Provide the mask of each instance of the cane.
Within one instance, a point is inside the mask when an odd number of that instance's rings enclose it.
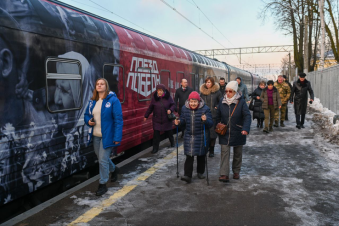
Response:
[[[178,165],[178,124],[176,127],[176,139],[177,153],[177,178],[179,178]]]
[[[206,171],[206,175],[207,185],[209,186],[208,170],[207,159],[206,143],[206,139],[205,128],[205,123],[203,123],[204,133],[204,145],[206,153],[205,158]]]

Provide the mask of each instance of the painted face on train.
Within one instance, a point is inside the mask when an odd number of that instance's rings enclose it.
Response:
[[[54,95],[54,100],[56,108],[56,110],[73,109],[77,107],[75,103],[76,100],[75,95],[78,95],[73,91],[81,89],[80,88],[80,83],[74,80],[57,80],[56,83],[56,89]],[[58,125],[63,128],[65,129],[69,129],[73,128],[74,124],[75,117],[75,111],[64,111],[66,112],[61,112],[57,113],[58,117]],[[72,88],[73,85],[73,90]]]

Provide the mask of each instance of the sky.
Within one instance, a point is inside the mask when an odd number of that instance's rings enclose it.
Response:
[[[61,0],[61,1],[124,25],[143,32],[188,49],[193,50],[232,48],[262,46],[293,45],[292,37],[284,35],[283,32],[277,30],[274,24],[274,19],[269,17],[264,23],[258,16],[264,5],[263,0],[151,0]],[[249,54],[241,56],[241,63],[245,65],[264,64],[280,65],[282,59],[289,53],[264,53],[260,54]],[[240,65],[239,57],[235,56],[217,56],[219,60],[224,61],[232,65]],[[179,12],[192,22],[192,24],[178,14]],[[172,7],[167,6],[164,2]],[[208,16],[208,20],[204,15]],[[208,35],[201,31],[205,31]]]

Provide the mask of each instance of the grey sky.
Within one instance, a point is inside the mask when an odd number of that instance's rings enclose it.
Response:
[[[256,0],[163,0],[206,32],[215,38],[221,45],[216,42],[179,15],[160,0],[61,0],[66,3],[109,19],[135,29],[158,37],[191,50],[219,48],[228,47],[226,48],[259,46],[280,45],[288,45],[292,44],[292,38],[284,35],[281,31],[276,31],[272,18],[270,18],[264,23],[257,17],[263,5],[262,1]],[[242,56],[242,63],[246,62],[252,64],[280,64],[281,60],[288,53],[276,53],[274,54],[254,54]],[[235,56],[220,56],[219,59],[234,65],[239,65],[239,59]],[[196,4],[203,12],[224,35],[220,34],[197,8]]]

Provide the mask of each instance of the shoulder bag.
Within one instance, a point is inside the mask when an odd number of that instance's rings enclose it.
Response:
[[[166,111],[166,113],[168,118],[168,120],[172,121],[176,119],[176,115],[172,112],[169,114],[168,115]],[[165,109],[167,111],[163,104],[161,98],[160,101],[162,105]]]
[[[226,125],[220,122],[220,123],[217,124],[215,130],[216,133],[220,135],[225,135],[228,128],[228,125]],[[229,123],[231,119],[231,117],[232,117],[235,110],[239,102],[238,100],[238,102],[233,110],[231,115],[229,119]]]
[[[253,111],[254,109],[254,98],[252,98],[249,105],[249,110]]]

